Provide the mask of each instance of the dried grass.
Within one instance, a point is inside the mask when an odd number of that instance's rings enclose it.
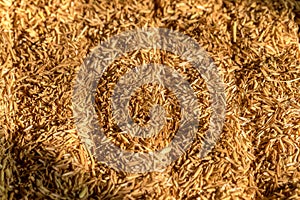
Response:
[[[168,1],[102,1],[59,1],[1,0],[0,5],[0,93],[0,195],[2,199],[179,199],[300,199],[300,124],[300,83],[299,28],[300,4],[293,0],[284,1],[258,0],[234,1],[226,0]],[[196,39],[212,58],[220,70],[223,80],[226,84],[227,106],[226,121],[222,137],[211,153],[202,159],[198,158],[201,145],[198,139],[189,151],[164,172],[158,173],[132,174],[119,173],[99,163],[90,156],[81,144],[72,119],[71,98],[72,82],[76,71],[90,51],[101,41],[120,32],[143,26],[165,27],[179,30]],[[205,89],[196,84],[201,94],[205,94]],[[125,59],[121,66],[130,64]],[[170,61],[176,59],[172,57],[163,59]]]

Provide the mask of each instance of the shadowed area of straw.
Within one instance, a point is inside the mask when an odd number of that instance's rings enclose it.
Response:
[[[266,1],[254,0],[238,1],[222,0],[174,1],[170,3],[162,1],[104,1],[100,3],[96,1],[58,1],[0,0],[0,7],[0,186],[0,195],[2,199],[162,199],[193,199],[197,197],[201,199],[300,199],[300,193],[300,89],[299,23],[300,4],[295,1]],[[196,142],[188,152],[164,171],[160,173],[130,174],[120,173],[96,161],[87,152],[81,143],[73,121],[71,104],[72,84],[76,71],[90,51],[102,41],[122,31],[145,26],[170,28],[181,31],[197,40],[214,61],[226,86],[227,106],[226,119],[222,136],[211,153],[202,159],[198,155],[201,144]]]

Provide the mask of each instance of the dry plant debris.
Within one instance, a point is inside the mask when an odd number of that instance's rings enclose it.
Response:
[[[47,1],[15,0],[0,0],[0,117],[0,195],[2,199],[193,199],[300,199],[300,47],[299,43],[300,3],[294,0],[231,0],[121,1],[81,1],[59,0]],[[196,142],[191,149],[174,164],[161,173],[129,174],[117,172],[99,163],[87,154],[77,134],[72,118],[71,95],[75,73],[89,52],[100,42],[122,31],[145,26],[164,27],[180,31],[196,39],[212,58],[219,69],[226,87],[227,105],[226,122],[221,138],[211,153],[201,160],[198,155],[201,144]],[[200,94],[205,94],[205,89],[197,84]],[[117,65],[124,66],[131,64],[125,60]]]
[[[199,108],[202,114],[199,118],[199,139],[206,130],[209,122],[210,113],[209,104],[209,95],[205,88],[206,86],[204,81],[199,73],[187,62],[180,59],[180,57],[163,51],[144,50],[130,53],[130,55],[124,56],[116,61],[107,69],[99,83],[96,99],[100,124],[103,127],[106,134],[116,145],[123,149],[130,150],[137,152],[144,151],[144,152],[162,149],[169,144],[178,129],[181,115],[180,114],[180,106],[177,98],[174,93],[167,88],[160,88],[160,86],[155,84],[147,84],[137,90],[130,100],[129,109],[130,114],[133,120],[141,126],[146,126],[149,121],[149,113],[151,108],[156,104],[161,105],[165,109],[167,120],[161,131],[153,137],[143,138],[134,137],[121,131],[113,118],[110,98],[111,97],[117,82],[129,70],[147,63],[158,64],[162,64],[175,70],[188,80],[201,104]]]

